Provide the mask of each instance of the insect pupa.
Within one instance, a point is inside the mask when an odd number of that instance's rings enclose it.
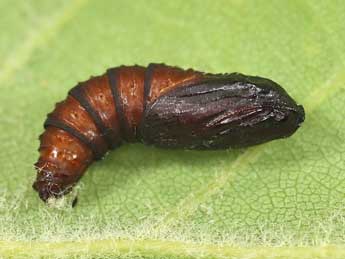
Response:
[[[281,86],[269,79],[237,73],[225,74],[213,74],[159,64],[149,64],[147,68],[140,66],[124,66],[108,69],[104,74],[80,83],[70,90],[66,99],[57,104],[53,112],[49,113],[44,124],[45,130],[40,137],[40,156],[36,164],[37,176],[33,186],[43,201],[47,201],[50,197],[60,197],[68,193],[79,180],[93,161],[101,159],[108,151],[128,142],[141,142],[163,148],[177,148],[206,150],[234,148],[240,148],[259,144],[292,135],[300,126],[305,118],[303,106],[297,104]]]

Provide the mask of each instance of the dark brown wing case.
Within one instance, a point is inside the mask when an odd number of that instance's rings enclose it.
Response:
[[[197,149],[221,149],[233,147],[244,147],[291,135],[304,119],[303,108],[295,103],[280,86],[269,80],[263,81],[263,78],[245,76],[237,73],[227,75],[215,76],[203,81],[168,91],[153,102],[146,109],[141,127],[141,133],[143,140],[146,144],[152,144],[160,147]]]
[[[70,90],[68,97],[57,105],[44,124],[46,130],[40,137],[40,157],[35,166],[37,170],[37,177],[33,187],[39,194],[42,200],[46,201],[51,197],[60,197],[69,192],[82,176],[90,164],[95,160],[101,159],[108,150],[115,148],[125,142],[141,141],[164,148],[221,149],[232,147],[245,147],[289,136],[295,132],[304,119],[304,110],[276,83],[268,79],[237,74],[207,74],[190,69],[186,70],[161,64],[151,64],[146,68],[139,66],[123,66],[109,69],[104,75],[92,78],[79,84]]]

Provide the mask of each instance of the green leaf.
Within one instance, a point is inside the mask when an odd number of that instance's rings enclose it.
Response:
[[[345,214],[345,105],[345,6],[342,1],[269,1],[265,0],[251,1],[185,1],[181,0],[167,1],[70,1],[66,0],[52,1],[37,0],[21,1],[1,0],[0,5],[0,211],[0,258],[262,258],[344,258]],[[31,186],[36,174],[33,165],[38,156],[38,136],[43,130],[44,118],[77,82],[102,73],[110,66],[138,64],[145,65],[151,62],[159,62],[211,72],[237,72],[268,77],[282,84],[293,97],[306,108],[306,122],[293,137],[242,150],[208,151],[161,150],[137,144],[124,146],[110,153],[103,161],[95,163],[81,180],[78,191],[79,203],[73,210],[66,204],[59,209],[48,207],[40,201]]]

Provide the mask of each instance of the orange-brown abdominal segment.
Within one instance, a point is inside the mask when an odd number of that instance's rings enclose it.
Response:
[[[96,159],[100,159],[108,150],[107,144],[104,139],[94,122],[92,118],[89,114],[74,97],[68,96],[66,100],[57,104],[55,110],[49,114],[47,119],[45,123],[45,127],[52,126],[69,131],[72,135],[79,136],[80,140],[84,141],[90,147],[93,152]],[[69,127],[72,130],[68,130]]]
[[[119,130],[116,126],[111,123],[110,119],[113,118],[116,122],[116,114],[114,110],[114,106],[112,98],[107,98],[105,94],[109,94],[104,87],[102,89],[102,84],[93,84],[96,80],[91,79],[83,83],[80,83],[75,87],[70,90],[69,95],[78,101],[78,102],[91,118],[99,132],[100,137],[104,140],[107,147],[112,149],[116,147],[120,142],[119,137]],[[103,156],[102,152],[98,157],[98,158]],[[97,81],[102,81],[99,77]]]
[[[121,140],[119,132],[120,132],[118,120],[118,115],[116,111],[115,106],[114,100],[112,97],[107,76],[103,74],[103,76],[94,77],[90,79],[83,84],[85,97],[87,101],[90,105],[95,113],[97,113],[105,127],[108,132],[104,133],[110,137],[107,140],[109,148],[114,148],[120,145]]]
[[[143,91],[144,82],[145,68],[140,66],[123,66],[108,70],[108,76],[113,80],[110,80],[110,86],[114,92],[114,98],[117,103],[118,112],[122,114],[121,121],[122,135],[125,140],[130,142],[137,141],[137,129],[141,120],[143,112],[143,103],[144,89]]]
[[[154,102],[157,98],[165,93],[170,90],[200,81],[205,77],[204,73],[190,69],[186,70],[176,67],[167,66],[163,64],[157,64],[151,63],[148,67],[146,72],[145,79],[145,86],[144,86],[146,105]]]
[[[93,160],[93,155],[90,149],[82,142],[77,138],[65,131],[57,128],[48,126],[45,131],[40,137],[41,144],[39,149],[40,155],[39,159],[35,166],[38,172],[37,179],[33,186],[39,193],[40,198],[45,201],[50,197],[60,197],[70,191],[73,186],[80,178]]]
[[[59,197],[69,192],[74,184],[78,181],[92,161],[102,158],[109,148],[112,148],[119,144],[120,140],[119,130],[117,117],[118,115],[115,110],[115,106],[108,83],[108,77],[104,75],[79,84],[71,90],[66,100],[57,104],[53,112],[49,114],[47,119],[44,125],[46,130],[41,137],[40,156],[39,160],[35,165],[38,172],[36,181],[33,186],[39,193],[41,199],[45,201],[50,197]]]

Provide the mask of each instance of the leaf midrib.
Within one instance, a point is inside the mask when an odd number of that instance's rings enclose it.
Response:
[[[16,241],[0,241],[0,255],[8,257],[17,256],[25,256],[39,258],[43,257],[84,255],[91,256],[109,255],[116,256],[136,255],[152,257],[161,256],[166,256],[194,258],[243,258],[251,254],[251,259],[270,258],[345,258],[345,246],[341,245],[309,246],[300,246],[292,247],[288,246],[276,247],[259,246],[247,247],[240,247],[231,245],[209,244],[187,242],[163,240],[154,240],[108,239],[102,240],[88,240],[49,242],[34,241],[30,242]]]

